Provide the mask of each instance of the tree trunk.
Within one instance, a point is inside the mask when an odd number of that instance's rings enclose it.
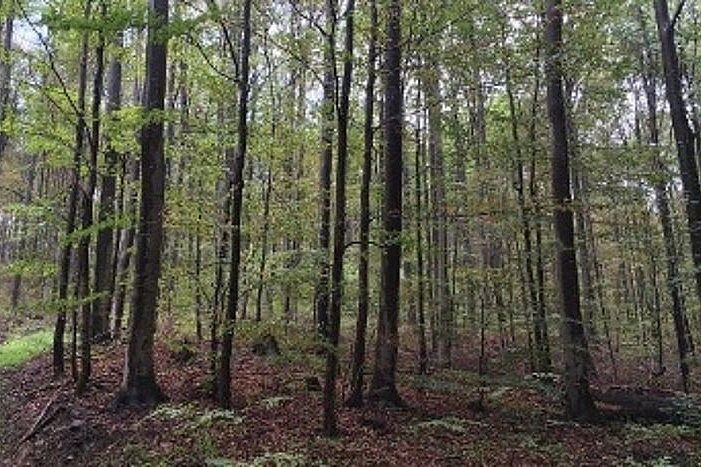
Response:
[[[231,401],[231,359],[233,340],[233,335],[238,303],[241,247],[241,223],[244,177],[243,172],[248,140],[248,132],[247,117],[249,86],[249,59],[251,44],[251,0],[245,0],[243,5],[242,34],[240,64],[240,73],[238,77],[239,99],[237,133],[238,137],[236,154],[231,172],[231,190],[229,194],[231,201],[231,227],[230,236],[231,240],[229,286],[229,293],[221,345],[221,351],[218,371],[217,390],[217,398],[219,405],[223,408],[229,408]]]
[[[324,53],[323,95],[321,104],[322,120],[321,138],[322,148],[320,155],[319,176],[319,214],[320,218],[319,237],[320,272],[315,294],[315,317],[319,334],[323,337],[328,337],[329,278],[330,215],[331,211],[331,185],[333,130],[334,126],[336,83],[335,56],[336,0],[326,0],[325,6],[326,22]]]
[[[331,275],[331,303],[329,315],[329,333],[328,337],[330,346],[326,356],[326,363],[323,405],[324,410],[323,431],[328,436],[335,436],[337,432],[337,423],[335,411],[336,387],[336,381],[339,364],[339,344],[341,309],[343,295],[343,263],[345,248],[346,218],[346,179],[348,152],[348,138],[349,112],[353,57],[353,34],[354,0],[349,0],[345,14],[346,20],[346,31],[340,101],[337,109],[338,115],[338,143],[335,195],[335,208],[333,256]]]
[[[416,233],[417,289],[417,306],[418,328],[419,352],[419,363],[418,370],[419,374],[426,374],[428,366],[425,313],[424,307],[425,301],[424,293],[425,289],[424,278],[423,235],[422,178],[423,168],[421,155],[422,151],[423,143],[421,139],[422,132],[421,119],[420,113],[417,117],[417,125],[415,135],[416,144],[415,155],[415,188],[414,192],[416,208]],[[421,107],[420,84],[417,88],[417,108]]]
[[[157,304],[163,234],[163,218],[165,175],[163,130],[163,120],[151,118],[142,128],[141,139],[141,199],[135,261],[136,266],[131,310],[132,314],[129,329],[130,334],[126,353],[124,374],[117,400],[120,405],[154,404],[166,399],[157,382],[154,368],[153,347],[157,321]],[[168,23],[168,0],[150,0],[147,45],[144,105],[149,117],[164,110],[164,97],[166,81],[166,65],[167,43],[163,35]]]
[[[113,146],[109,142],[105,154],[105,171],[102,175],[102,186],[100,194],[100,205],[98,219],[99,229],[97,234],[95,276],[94,290],[96,295],[93,311],[93,336],[96,341],[101,341],[109,338],[109,321],[111,300],[114,290],[114,267],[112,263],[114,258],[114,229],[113,225],[115,213],[116,171],[119,155]],[[107,91],[107,111],[112,114],[118,112],[121,106],[122,68],[119,52],[122,48],[123,38],[122,33],[118,32],[113,45],[118,49],[109,63]]]
[[[79,244],[78,254],[80,289],[80,296],[83,301],[81,313],[81,371],[77,387],[78,393],[83,393],[86,389],[91,373],[91,352],[93,308],[93,304],[90,298],[92,294],[90,283],[90,263],[89,259],[91,238],[89,232],[93,225],[93,201],[97,180],[97,166],[100,143],[100,110],[103,92],[104,72],[104,32],[98,31],[98,42],[95,53],[95,69],[91,110],[90,158],[88,168],[88,180],[82,195],[82,227],[83,231]],[[106,3],[102,1],[100,7],[100,14],[102,19],[106,19]]]
[[[0,124],[4,123],[11,109],[10,89],[11,85],[12,65],[11,59],[14,25],[14,5],[10,2],[8,6],[9,10],[5,19],[3,30],[2,46],[3,52],[2,58],[0,61]],[[6,132],[3,128],[0,132],[0,173],[2,170],[1,165],[9,139]]]
[[[53,335],[53,368],[55,376],[60,376],[65,372],[64,362],[64,339],[66,320],[66,311],[68,307],[68,297],[71,267],[71,260],[73,256],[72,243],[68,238],[72,235],[76,227],[77,214],[81,188],[80,173],[83,155],[86,124],[85,119],[85,101],[87,86],[87,62],[88,48],[87,35],[84,35],[78,74],[78,95],[76,105],[77,109],[73,161],[71,172],[72,179],[68,202],[68,210],[66,220],[66,236],[60,257],[60,268],[58,281],[59,303],[59,309]]]
[[[516,187],[524,249],[524,255],[523,267],[519,266],[519,270],[525,282],[523,289],[525,305],[529,311],[529,316],[536,320],[538,303],[538,298],[533,268],[533,255],[530,210],[526,204],[523,151],[521,149],[515,101],[511,84],[510,64],[506,63],[506,88],[509,105],[512,138],[515,146],[516,172]],[[537,370],[542,371],[548,371],[542,355],[542,327],[536,326],[535,331],[539,359],[532,361],[538,363]],[[535,102],[538,98],[539,82],[539,76],[537,72],[533,98]],[[528,340],[530,349],[532,339],[531,330],[528,328]]]
[[[397,0],[390,0],[387,6],[386,40],[384,62],[385,89],[384,114],[384,198],[383,219],[384,235],[381,268],[382,287],[375,353],[375,365],[369,397],[371,401],[383,401],[390,404],[399,405],[403,404],[396,387],[396,375],[398,344],[399,337],[398,330],[401,248],[400,238],[402,230],[402,144],[403,110],[401,78],[401,2]]]
[[[654,151],[653,169],[656,176],[654,186],[655,202],[662,229],[667,271],[667,289],[672,302],[672,314],[677,342],[677,349],[679,357],[679,367],[682,380],[682,386],[685,392],[688,388],[689,369],[687,359],[690,349],[687,341],[684,320],[685,311],[684,306],[682,281],[679,272],[678,260],[679,256],[667,191],[666,182],[662,181],[659,174],[663,173],[664,169],[659,150],[659,130],[657,116],[657,82],[651,44],[647,36],[647,29],[641,12],[640,11],[641,25],[643,32],[643,39],[645,43],[644,52],[641,56],[641,66],[645,67],[642,71],[647,105],[649,142]],[[662,369],[661,358],[659,368]]]
[[[556,245],[556,268],[558,279],[557,289],[562,319],[562,338],[564,349],[565,371],[564,375],[566,411],[568,416],[578,419],[590,419],[595,416],[596,410],[589,388],[587,364],[590,360],[587,341],[581,319],[574,236],[574,226],[571,205],[572,198],[571,194],[568,153],[568,140],[561,71],[562,39],[562,13],[560,0],[548,0],[546,12],[546,66],[548,89],[547,97],[548,109],[552,132],[552,190],[555,209],[554,218]]]
[[[432,207],[433,216],[432,231],[435,267],[434,274],[434,309],[437,314],[437,364],[442,367],[450,367],[451,361],[453,322],[448,271],[448,244],[447,237],[445,187],[442,135],[442,114],[441,109],[442,103],[439,82],[439,67],[436,59],[430,59],[428,65],[425,69],[425,98],[427,102],[429,131],[428,140],[428,147],[431,171]]]
[[[267,255],[269,227],[269,221],[270,199],[272,187],[272,167],[269,167],[265,185],[264,186],[264,196],[263,227],[261,247],[261,254],[260,265],[258,273],[258,283],[256,299],[256,321],[260,323],[262,314],[262,299],[264,278]],[[275,141],[274,130],[271,141]]]
[[[690,243],[695,271],[697,294],[701,301],[701,189],[695,155],[694,134],[687,117],[686,104],[683,94],[679,60],[675,40],[675,25],[671,23],[668,8],[668,0],[654,0],[655,13],[661,47],[661,56],[664,70],[666,94],[670,109],[672,123],[677,149],[677,154],[685,201]],[[701,324],[701,311],[698,318]]]
[[[345,404],[351,407],[358,407],[363,405],[363,385],[365,368],[366,336],[369,305],[369,283],[368,279],[369,261],[370,203],[370,192],[372,156],[374,133],[373,129],[375,93],[377,50],[377,6],[375,0],[370,0],[370,37],[368,49],[367,79],[365,90],[364,143],[360,201],[360,246],[358,272],[358,312],[350,378],[350,394]]]

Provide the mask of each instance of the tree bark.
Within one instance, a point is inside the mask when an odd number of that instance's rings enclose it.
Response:
[[[98,31],[98,42],[95,52],[95,68],[91,109],[90,159],[88,163],[88,179],[82,195],[82,226],[83,230],[79,244],[78,254],[80,298],[84,301],[81,306],[81,370],[77,388],[78,393],[83,393],[86,389],[91,373],[91,345],[93,333],[92,325],[93,313],[92,291],[90,285],[90,263],[89,259],[91,238],[89,232],[93,225],[93,201],[97,180],[97,165],[100,143],[100,110],[102,99],[104,75],[104,32]],[[106,3],[102,1],[100,7],[100,15],[103,21],[106,17]]]
[[[370,0],[369,4],[370,12],[370,36],[368,50],[367,78],[365,90],[364,143],[360,201],[360,246],[358,272],[358,312],[350,378],[350,394],[346,401],[346,405],[353,407],[363,406],[363,385],[365,368],[366,336],[369,305],[369,283],[368,279],[369,261],[370,203],[370,190],[374,133],[373,129],[377,54],[377,29],[378,17],[376,0]]]
[[[572,199],[570,182],[568,142],[565,107],[561,70],[562,40],[562,19],[561,0],[548,0],[546,11],[546,51],[547,95],[548,111],[552,133],[552,191],[554,206],[554,221],[556,244],[556,270],[558,278],[557,290],[562,321],[562,338],[564,349],[565,371],[564,375],[566,412],[568,416],[577,419],[590,419],[595,416],[596,410],[589,388],[587,369],[587,363],[590,359],[588,352],[588,346],[581,318],[574,235],[574,225],[571,204]]]
[[[87,62],[88,48],[87,35],[83,36],[78,75],[78,93],[76,107],[78,113],[76,117],[74,151],[71,172],[72,181],[68,201],[68,207],[66,219],[66,238],[61,250],[60,261],[60,268],[58,281],[59,309],[55,325],[53,339],[53,370],[55,376],[60,376],[65,372],[64,359],[64,340],[66,321],[66,313],[69,306],[68,297],[73,249],[70,237],[75,230],[81,189],[80,174],[84,148],[86,124],[85,119],[85,100],[87,88]]]
[[[682,89],[681,72],[675,40],[674,25],[670,19],[667,0],[654,0],[655,13],[661,47],[661,55],[664,71],[667,97],[677,149],[677,155],[685,201],[690,243],[695,271],[697,294],[701,301],[701,189],[695,153],[694,134],[687,117],[686,104]],[[699,323],[701,323],[701,311],[699,311]]]
[[[335,214],[334,227],[333,258],[331,272],[331,301],[329,313],[329,333],[328,337],[330,346],[326,356],[326,365],[323,404],[324,410],[323,431],[328,436],[335,436],[337,432],[337,423],[335,411],[336,387],[336,381],[339,364],[339,342],[342,300],[343,296],[343,264],[345,248],[346,218],[346,178],[348,155],[348,137],[349,113],[353,57],[353,34],[354,0],[349,0],[345,14],[346,19],[345,44],[340,101],[337,109],[338,117],[337,161],[335,191]]]
[[[319,177],[319,214],[320,218],[319,237],[320,273],[315,293],[315,317],[319,334],[323,337],[328,337],[329,280],[329,260],[331,197],[332,151],[335,108],[336,102],[336,76],[335,53],[336,10],[337,4],[336,0],[326,0],[325,5],[326,25],[324,51],[324,69],[323,82],[321,138],[322,149],[320,154]]]
[[[431,172],[432,206],[432,232],[434,259],[434,311],[437,315],[437,364],[442,367],[450,367],[451,363],[453,322],[448,271],[448,244],[447,237],[444,162],[444,157],[442,140],[443,120],[441,108],[442,104],[439,82],[439,66],[435,58],[430,58],[425,69],[425,98],[427,102],[429,131],[428,138],[428,147]]]
[[[402,210],[402,142],[403,110],[401,76],[401,0],[390,0],[387,6],[386,40],[384,62],[385,91],[384,112],[384,197],[383,217],[384,237],[381,267],[382,289],[375,352],[375,365],[368,399],[375,402],[381,401],[398,406],[403,404],[396,387],[396,375],[398,344],[399,337],[398,331],[400,274],[401,256]]]
[[[247,117],[249,86],[249,60],[251,44],[251,0],[245,0],[243,4],[240,68],[238,79],[239,100],[238,107],[238,136],[236,153],[231,170],[231,190],[229,194],[231,201],[231,208],[229,293],[222,337],[217,386],[217,398],[219,405],[223,408],[228,408],[231,403],[231,359],[234,328],[238,304],[241,246],[241,223],[244,180],[243,173],[248,141],[248,132]]]
[[[105,153],[105,171],[102,175],[98,221],[99,229],[97,234],[95,276],[94,288],[96,296],[93,311],[93,337],[97,342],[110,338],[109,320],[110,314],[110,307],[114,290],[114,272],[115,268],[112,263],[114,258],[114,228],[116,181],[116,172],[119,156],[113,145],[109,143]],[[114,41],[117,52],[113,56],[109,65],[107,91],[107,112],[114,115],[121,108],[122,74],[121,59],[119,55],[123,42],[123,34],[119,31]]]
[[[135,261],[136,265],[129,331],[129,341],[126,352],[124,375],[117,399],[118,405],[151,405],[163,401],[165,397],[157,382],[154,368],[153,349],[157,320],[157,304],[161,262],[161,251],[163,236],[163,217],[165,176],[163,123],[161,119],[150,118],[148,123],[143,126],[141,134],[141,199]],[[146,55],[146,68],[144,106],[149,117],[164,110],[164,97],[166,82],[166,68],[167,42],[163,34],[168,24],[168,0],[150,0]]]
[[[651,45],[647,35],[647,30],[642,12],[640,12],[641,24],[643,31],[644,51],[641,55],[641,63],[646,100],[648,117],[648,138],[654,152],[653,167],[656,179],[654,184],[655,202],[662,229],[667,273],[667,288],[672,304],[671,309],[677,342],[680,374],[682,378],[682,386],[685,392],[688,388],[689,369],[687,359],[689,349],[684,322],[685,311],[684,306],[682,281],[679,272],[678,257],[678,250],[668,196],[666,182],[661,179],[660,175],[664,168],[659,151],[659,130],[657,116],[657,81]]]
[[[4,22],[2,42],[3,57],[0,61],[0,124],[4,122],[8,115],[11,109],[10,89],[12,77],[12,58],[11,58],[14,27],[14,6],[10,1],[9,10]],[[0,173],[2,170],[1,165],[9,139],[6,131],[3,128],[0,132]]]

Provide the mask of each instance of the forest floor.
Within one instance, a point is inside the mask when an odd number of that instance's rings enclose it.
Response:
[[[591,424],[576,423],[563,419],[559,383],[526,376],[523,354],[490,348],[490,370],[488,376],[477,375],[475,352],[462,348],[452,370],[436,370],[425,376],[416,376],[411,369],[416,357],[411,353],[400,354],[400,392],[408,407],[403,409],[375,408],[355,409],[339,408],[340,437],[330,440],[320,435],[321,393],[311,382],[321,375],[322,362],[313,347],[282,337],[279,357],[258,357],[249,350],[249,343],[239,341],[233,375],[236,408],[230,411],[217,410],[209,397],[207,346],[193,347],[174,341],[156,346],[158,378],[170,400],[156,409],[113,412],[110,407],[119,384],[123,362],[123,345],[96,348],[92,383],[84,396],[75,397],[71,380],[53,381],[49,355],[44,354],[17,368],[0,370],[0,464],[9,466],[160,465],[200,466],[261,465],[627,465],[701,465],[701,428],[684,425],[664,425],[611,419]],[[667,386],[674,378],[668,373],[657,386]],[[633,363],[622,368],[638,369]]]

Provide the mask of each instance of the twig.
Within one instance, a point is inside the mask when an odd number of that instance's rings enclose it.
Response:
[[[686,2],[686,0],[681,0],[678,6],[668,27],[669,32],[672,32],[675,28],[684,6]]]
[[[54,410],[50,415],[46,416],[50,408],[51,408],[58,397],[59,393],[57,390],[54,395],[48,402],[42,411],[32,427],[21,439],[19,443],[20,445],[33,437],[42,429],[52,421],[58,413],[59,409]]]

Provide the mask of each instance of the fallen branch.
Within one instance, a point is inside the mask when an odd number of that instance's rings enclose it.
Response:
[[[33,426],[21,439],[19,443],[20,445],[32,438],[37,434],[54,419],[60,410],[58,407],[49,414],[49,411],[57,399],[59,394],[58,390],[49,401],[39,415]]]

